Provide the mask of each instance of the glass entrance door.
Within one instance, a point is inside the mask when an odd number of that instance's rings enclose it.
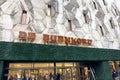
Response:
[[[59,74],[60,74],[60,80],[88,80],[88,68],[84,66],[80,66],[80,64],[78,63],[56,63],[56,73]],[[86,71],[85,72],[85,70],[86,70]]]
[[[49,75],[54,73],[54,66],[53,65],[55,64],[51,63],[10,63],[9,68],[8,79],[12,78],[16,78],[18,80],[22,80],[26,78],[34,79],[39,80],[49,80]]]
[[[79,69],[78,71],[77,68],[73,67],[60,67],[62,68],[57,68],[57,74],[61,74],[60,80],[79,80],[79,75],[78,77],[79,73]]]
[[[8,71],[9,72],[8,75],[8,80],[12,77],[12,78],[16,78],[18,80],[24,80],[25,78],[29,78],[39,80],[89,80],[88,67],[80,66],[80,64],[75,62],[76,63],[71,62],[73,63],[68,63],[62,62],[60,63],[10,63]]]
[[[37,69],[28,69],[23,71],[25,72],[22,74],[24,74],[24,78],[28,77],[31,78],[36,78],[38,80],[39,70]]]

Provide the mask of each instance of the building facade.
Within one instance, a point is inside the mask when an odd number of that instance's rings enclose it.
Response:
[[[38,80],[40,79],[45,80],[59,80],[59,78],[62,80],[112,80],[112,75],[110,70],[115,69],[119,71],[119,67],[120,61],[119,63],[120,55],[119,57],[120,49],[120,10],[119,6],[120,2],[119,0],[65,0],[1,0],[0,3],[0,48],[1,48],[0,52],[1,56],[0,60],[1,67],[0,71],[1,75],[1,80],[6,80],[13,76],[17,76],[18,79],[22,79],[29,76],[29,77],[34,78],[34,77]]]

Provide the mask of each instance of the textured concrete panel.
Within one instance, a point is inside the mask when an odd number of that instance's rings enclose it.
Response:
[[[1,35],[2,40],[7,39],[9,39],[4,41],[9,41],[9,40],[14,42],[19,41],[17,38],[17,36],[14,37],[15,34],[16,33],[19,33],[20,30],[28,32],[35,32],[35,33],[40,35],[44,33],[45,34],[49,34],[64,35],[76,37],[89,38],[91,38],[93,42],[91,47],[106,48],[120,49],[120,26],[120,4],[119,6],[120,1],[118,0],[105,0],[105,2],[101,0],[75,0],[0,0],[0,28],[1,28],[6,31],[12,31],[9,33],[14,33],[12,34],[6,33],[7,37],[8,38],[3,37],[3,35]],[[23,16],[23,10],[24,10],[28,13],[24,14],[26,15],[26,18],[24,24],[22,24]],[[42,36],[40,41],[38,41],[38,36],[34,42],[39,43],[42,41]],[[22,27],[20,29],[15,31],[16,28],[17,30],[19,23]],[[27,28],[22,26],[26,25],[25,26],[27,25]],[[2,30],[1,34],[4,34]]]

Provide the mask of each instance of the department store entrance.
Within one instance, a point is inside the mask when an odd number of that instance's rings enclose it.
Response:
[[[10,63],[9,65],[7,79],[9,80],[11,78],[16,78],[18,80],[30,80],[27,78],[30,78],[32,80],[91,80],[90,78],[92,77],[93,79],[94,80],[96,79],[94,79],[94,75],[92,76],[91,77],[90,72],[91,70],[93,75],[94,74],[92,70],[90,67],[84,66],[82,65],[78,62],[62,62],[46,63],[37,63],[33,62],[35,63]]]

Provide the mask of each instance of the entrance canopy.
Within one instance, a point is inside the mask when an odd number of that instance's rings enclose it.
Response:
[[[103,61],[116,60],[120,60],[120,50],[106,49],[95,48],[83,47],[67,46],[50,45],[42,44],[25,43],[21,43],[7,42],[0,42],[0,60],[10,60],[15,61],[13,60],[17,61],[16,60],[22,61],[20,60],[27,61],[56,61]]]

